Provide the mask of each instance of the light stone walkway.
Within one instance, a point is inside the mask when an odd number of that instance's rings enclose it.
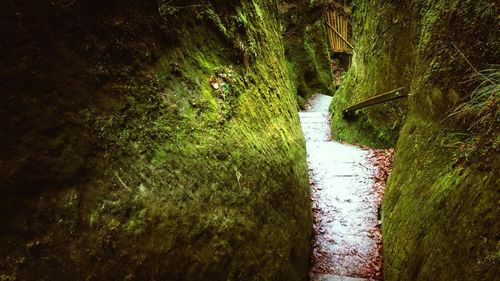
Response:
[[[376,248],[381,239],[378,229],[377,208],[375,204],[375,195],[372,189],[372,183],[371,176],[374,170],[373,165],[366,159],[370,152],[353,146],[331,141],[328,108],[332,98],[324,95],[317,95],[312,101],[310,108],[306,111],[300,113],[303,132],[306,139],[308,159],[313,200],[313,209],[315,216],[315,222],[316,242],[314,247],[313,260],[315,264],[312,270],[315,275],[313,280],[330,281],[354,281],[367,280],[352,277],[370,278],[366,272],[381,271],[374,262],[377,258],[378,252]]]

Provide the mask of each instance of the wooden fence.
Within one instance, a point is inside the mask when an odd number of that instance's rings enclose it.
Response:
[[[325,19],[327,27],[327,31],[329,44],[331,49],[333,53],[352,53],[353,47],[350,42],[349,29],[349,22],[347,18],[344,13],[341,13],[335,10],[327,10],[325,13]]]

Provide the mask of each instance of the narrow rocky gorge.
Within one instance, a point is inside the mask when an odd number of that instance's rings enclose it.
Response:
[[[106,281],[111,280],[144,281],[307,281],[496,281],[500,275],[500,35],[500,6],[497,0],[243,0],[5,0],[0,11],[0,281]],[[405,97],[358,109],[346,116],[343,111],[396,89],[404,89]]]

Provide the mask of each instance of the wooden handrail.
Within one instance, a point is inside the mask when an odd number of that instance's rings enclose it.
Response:
[[[359,109],[378,104],[392,100],[402,98],[404,98],[408,96],[408,94],[405,89],[405,87],[403,87],[378,95],[360,102],[353,105],[343,110],[342,113],[344,118],[348,116],[353,112]]]

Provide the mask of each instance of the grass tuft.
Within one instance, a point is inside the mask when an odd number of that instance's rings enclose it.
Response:
[[[469,82],[478,85],[470,95],[469,100],[459,105],[448,117],[452,118],[456,122],[464,122],[469,124],[468,130],[471,130],[476,127],[486,129],[486,134],[493,130],[497,123],[499,118],[500,86],[500,65],[492,65],[491,68],[473,74]]]

